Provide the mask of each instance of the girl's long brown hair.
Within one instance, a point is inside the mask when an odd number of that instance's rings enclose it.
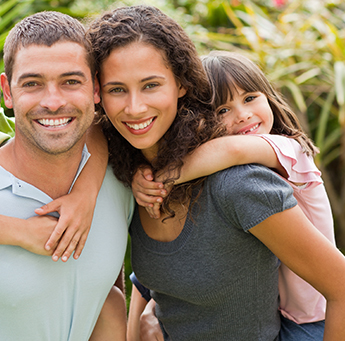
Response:
[[[219,107],[227,102],[228,99],[232,100],[237,87],[247,92],[260,92],[266,95],[274,116],[274,121],[272,129],[270,133],[273,134],[284,135],[296,139],[300,144],[307,155],[314,155],[319,152],[311,140],[303,130],[296,115],[289,106],[278,91],[274,89],[264,74],[257,65],[241,54],[225,51],[213,51],[208,55],[202,57],[202,62],[207,74],[212,90],[212,106],[214,111]]]

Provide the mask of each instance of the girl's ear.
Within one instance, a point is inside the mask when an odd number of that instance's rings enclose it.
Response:
[[[1,86],[3,94],[4,102],[7,108],[13,108],[12,98],[9,84],[8,79],[5,73],[0,74]]]
[[[184,96],[186,94],[187,90],[186,88],[181,85],[180,85],[178,94],[178,98],[180,98]]]

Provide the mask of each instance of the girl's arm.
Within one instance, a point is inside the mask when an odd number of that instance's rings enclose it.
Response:
[[[287,173],[280,163],[274,150],[268,142],[259,136],[251,135],[226,136],[214,139],[205,143],[198,148],[191,154],[185,157],[180,176],[173,184],[179,184],[190,181],[194,179],[206,176],[233,166],[251,163],[258,163],[275,170],[281,175],[287,178]],[[169,174],[162,172],[156,177],[154,182],[151,170],[147,168],[141,169],[135,174],[132,185],[132,190],[138,204],[147,208],[150,217],[159,218],[159,210],[160,204],[167,193],[164,189],[163,183],[169,176],[177,177],[179,174]]]
[[[57,199],[34,211],[38,214],[43,215],[52,212],[57,211],[60,215],[59,221],[45,246],[46,250],[52,250],[55,244],[59,241],[58,245],[54,251],[52,258],[55,262],[62,256],[62,261],[67,261],[74,250],[74,258],[77,259],[80,255],[85,244],[90,229],[97,197],[104,177],[108,161],[108,149],[106,140],[99,125],[94,125],[87,131],[87,145],[91,155],[83,170],[76,181],[70,194]]]
[[[318,290],[327,300],[326,322],[324,336],[324,340],[345,340],[345,285],[345,258],[310,222],[304,215],[299,207],[295,207],[273,215],[249,230],[249,231],[261,241],[286,265],[299,276],[308,282]]]

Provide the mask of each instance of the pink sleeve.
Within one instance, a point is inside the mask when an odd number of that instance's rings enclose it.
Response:
[[[280,163],[288,174],[288,180],[294,183],[313,183],[315,186],[322,183],[321,174],[314,162],[313,157],[309,156],[302,152],[302,149],[299,143],[294,139],[279,135],[262,134],[264,135],[259,135],[270,144],[274,150]]]

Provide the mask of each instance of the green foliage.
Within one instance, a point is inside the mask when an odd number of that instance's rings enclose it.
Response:
[[[338,245],[345,248],[345,182],[344,178],[345,168],[345,4],[341,1],[286,0],[282,7],[274,6],[275,1],[247,1],[230,0],[228,1],[208,1],[204,3],[207,14],[201,21],[207,25],[207,31],[193,37],[194,41],[201,43],[209,50],[218,49],[238,52],[244,54],[258,64],[277,88],[282,92],[298,116],[304,129],[314,140],[320,150],[315,161],[323,173],[323,177],[330,199],[335,219]],[[229,21],[223,20],[225,15]]]

